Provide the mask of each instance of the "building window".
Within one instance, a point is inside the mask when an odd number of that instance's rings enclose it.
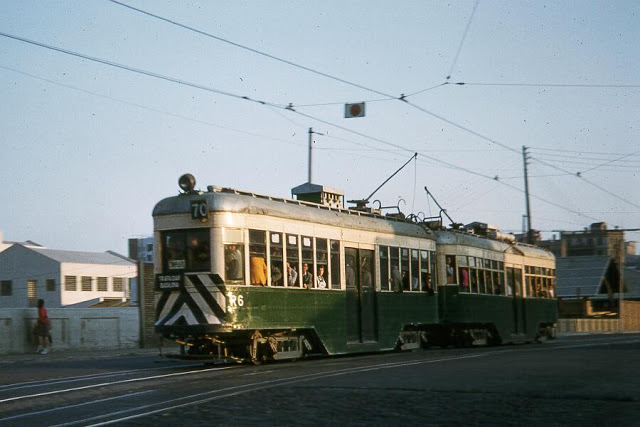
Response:
[[[108,288],[107,277],[98,277],[97,280],[97,291],[100,292],[104,292],[108,291]]]
[[[28,280],[27,283],[27,298],[28,306],[31,307],[36,307],[37,305],[38,296],[37,289],[38,284],[37,280]]]
[[[81,289],[82,291],[91,292],[92,290],[92,278],[88,276],[82,276],[81,279]]]
[[[76,276],[65,276],[65,291],[76,291],[77,289],[77,280]]]
[[[4,281],[0,281],[0,296],[11,296],[12,294],[12,281],[8,280],[2,280]]]
[[[54,291],[56,290],[56,286],[55,279],[46,279],[45,283],[45,287],[46,291],[50,291],[48,292]]]
[[[113,280],[113,291],[116,292],[123,292],[124,290],[124,279],[120,277],[114,277]]]

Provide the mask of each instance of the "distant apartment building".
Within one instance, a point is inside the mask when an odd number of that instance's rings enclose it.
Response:
[[[130,298],[131,284],[137,276],[137,263],[124,256],[110,251],[102,253],[56,250],[16,243],[11,245],[0,253],[0,307],[35,307],[38,299],[43,298],[47,306],[53,308],[68,306],[80,306],[84,303],[108,300],[125,300]]]
[[[589,306],[594,311],[616,310],[620,300],[638,299],[640,295],[639,276],[634,264],[628,269],[626,265],[632,257],[628,254],[635,251],[635,244],[625,242],[625,231],[616,229],[608,229],[605,222],[597,222],[581,231],[563,231],[552,240],[540,241],[535,244],[551,251],[556,255],[557,295],[561,300],[572,301],[580,301],[581,312],[585,312],[583,305]],[[560,308],[561,316],[568,305],[561,304]]]
[[[545,240],[537,242],[536,244],[553,252],[556,257],[591,256],[607,256],[611,258],[619,269],[624,268],[627,248],[625,241],[625,234],[623,230],[612,229],[608,229],[606,222],[597,222],[581,231],[564,231],[560,232],[559,240]]]
[[[153,263],[154,251],[154,239],[152,235],[151,237],[137,238],[131,238],[128,240],[129,254],[129,258],[146,263]]]

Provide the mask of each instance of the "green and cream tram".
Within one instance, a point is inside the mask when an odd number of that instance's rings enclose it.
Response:
[[[458,337],[465,334],[476,337],[491,324],[503,341],[511,341],[511,336],[502,335],[509,327],[519,340],[533,339],[537,335],[521,328],[538,322],[538,306],[530,309],[520,296],[527,297],[527,279],[537,285],[538,276],[528,276],[526,271],[553,273],[553,259],[543,251],[508,249],[510,245],[476,237],[465,243],[445,240],[446,232],[430,230],[426,225],[341,207],[337,201],[341,193],[310,184],[308,194],[298,194],[298,200],[278,198],[211,186],[205,192],[196,190],[194,177],[186,175],[179,180],[183,193],[162,200],[154,208],[156,295],[156,330],[164,337],[181,343],[182,357],[261,361],[297,358],[307,355],[327,355],[415,348],[431,344],[460,344]],[[484,286],[466,289],[446,274],[447,256],[466,257],[466,262],[496,261],[496,269],[482,270]],[[508,295],[506,273],[521,269],[520,285]],[[504,294],[488,293],[486,273],[494,290],[502,284]],[[495,320],[489,318],[492,311],[510,309]],[[549,312],[544,325],[554,324],[553,313]],[[519,324],[503,325],[503,317]],[[522,306],[522,320],[514,314],[518,309]],[[482,307],[487,316],[480,316],[476,307]],[[460,328],[442,327],[461,322]],[[529,262],[534,254],[542,261]],[[473,269],[476,278],[482,269]],[[477,246],[476,240],[489,247]],[[493,279],[494,272],[503,278]],[[516,336],[522,330],[527,336]]]

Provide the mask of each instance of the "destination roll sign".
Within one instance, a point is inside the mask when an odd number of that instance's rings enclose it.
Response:
[[[156,289],[161,291],[164,290],[171,290],[178,289],[182,286],[184,278],[182,274],[160,274],[156,276]]]

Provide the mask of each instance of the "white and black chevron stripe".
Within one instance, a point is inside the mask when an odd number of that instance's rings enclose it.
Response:
[[[226,292],[225,287],[218,275],[207,274],[184,275],[184,281],[178,292],[172,291],[163,292],[156,304],[156,326],[168,326],[176,324],[199,325],[217,325],[223,323],[226,311]]]

